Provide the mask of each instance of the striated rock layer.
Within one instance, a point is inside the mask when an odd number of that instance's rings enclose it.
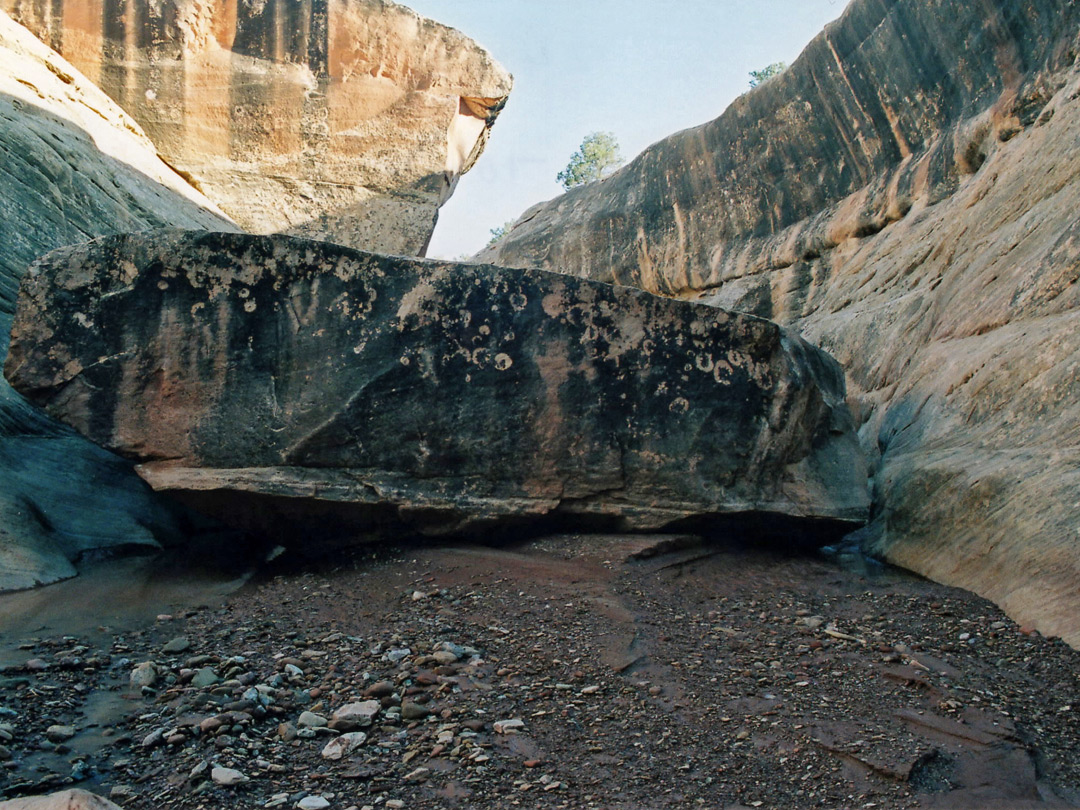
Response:
[[[385,0],[291,0],[287,2],[244,2],[217,0],[0,0],[3,7],[89,76],[139,121],[169,164],[188,175],[237,222],[249,231],[298,234],[381,252],[422,255],[434,227],[438,209],[482,151],[489,131],[511,88],[511,78],[485,50],[459,32]]]
[[[856,0],[785,73],[737,100],[719,119],[655,144],[614,177],[532,209],[486,258],[512,266],[550,267],[758,313],[796,327],[844,365],[863,444],[875,460],[874,519],[865,542],[886,558],[941,581],[968,587],[998,602],[1016,617],[1080,645],[1080,456],[1078,286],[1080,259],[1080,76],[1076,64],[1080,4],[1063,0],[898,0]]]
[[[866,472],[844,401],[843,375],[831,358],[769,321],[557,274],[379,256],[294,238],[180,232],[113,237],[54,252],[33,267],[22,287],[6,374],[18,390],[102,446],[139,461],[147,481],[233,523],[255,520],[283,536],[315,518],[323,537],[390,530],[433,534],[537,523],[545,517],[623,530],[692,525],[708,530],[736,519],[771,528],[787,542],[815,541],[863,522],[868,504]]]
[[[19,279],[33,260],[51,249],[106,234],[172,224],[195,228],[227,229],[233,225],[214,205],[157,157],[155,148],[131,118],[73,67],[0,11],[0,357],[5,353]],[[71,561],[91,550],[149,544],[178,535],[181,529],[126,462],[107,453],[47,417],[0,381],[0,590],[29,587],[75,574]]]

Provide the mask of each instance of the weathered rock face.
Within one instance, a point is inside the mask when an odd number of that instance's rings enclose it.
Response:
[[[526,522],[545,516],[625,529],[654,528],[775,512],[786,531],[802,518],[804,534],[861,522],[868,504],[865,472],[844,401],[842,374],[831,358],[766,320],[555,274],[362,254],[331,244],[286,238],[180,232],[115,237],[55,252],[34,266],[24,281],[6,374],[18,390],[93,440],[141,463],[142,472],[155,488],[186,493],[188,502],[237,521],[244,510],[283,531],[316,516],[324,534],[393,529],[435,534]]]
[[[105,234],[165,225],[225,229],[233,225],[202,195],[158,158],[154,147],[131,118],[68,63],[0,11],[0,354],[6,354],[8,334],[19,279],[33,260],[49,250]],[[24,588],[75,574],[70,561],[88,550],[129,545],[157,545],[157,539],[180,533],[170,516],[127,463],[107,453],[42,414],[0,380],[0,589]]]
[[[197,179],[200,188],[248,231],[298,234],[382,252],[422,255],[434,227],[438,208],[482,151],[489,131],[511,88],[511,78],[486,51],[460,33],[384,0],[299,0],[295,2],[252,2],[244,0],[0,0],[14,16],[98,83],[140,123],[168,162]]]
[[[1075,65],[1080,5],[1062,0],[995,0],[991,2],[857,0],[784,74],[736,101],[720,119],[657,143],[615,177],[533,209],[488,258],[510,265],[552,267],[751,311],[793,326],[834,354],[846,369],[864,448],[876,458],[875,517],[866,542],[888,559],[950,584],[963,585],[997,601],[1016,617],[1080,645],[1080,577],[1078,416],[1080,333],[1077,328],[1080,188],[1080,75]]]

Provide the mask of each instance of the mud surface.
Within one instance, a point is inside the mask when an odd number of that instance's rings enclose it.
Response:
[[[75,782],[129,807],[477,808],[856,807],[1069,807],[1080,803],[1080,653],[1017,626],[979,598],[882,568],[853,569],[821,557],[786,557],[701,544],[692,538],[559,536],[514,548],[410,548],[259,578],[217,606],[184,608],[125,632],[5,635],[20,657],[0,674],[0,789],[8,796],[45,793]]]

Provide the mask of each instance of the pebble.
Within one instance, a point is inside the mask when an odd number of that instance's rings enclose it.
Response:
[[[330,802],[322,796],[307,796],[296,803],[295,807],[301,810],[324,810],[330,806]]]
[[[214,783],[223,786],[235,786],[249,781],[248,777],[238,770],[230,768],[220,767],[214,767],[211,772],[211,778]]]
[[[177,637],[166,643],[161,649],[162,652],[168,654],[177,654],[182,653],[190,649],[191,643],[187,637]]]
[[[199,689],[204,689],[216,684],[221,681],[214,669],[209,667],[204,667],[197,670],[191,681],[192,686]]]
[[[432,713],[426,706],[410,701],[404,701],[401,707],[401,718],[408,720],[416,720],[425,718]]]
[[[335,710],[329,722],[330,727],[338,730],[349,731],[370,726],[381,709],[381,704],[376,700],[368,700],[366,701],[346,704]]]
[[[515,733],[519,730],[526,728],[523,720],[519,719],[509,719],[495,722],[493,726],[495,733],[505,735]]]
[[[156,684],[158,675],[155,665],[151,662],[144,662],[137,665],[130,674],[129,679],[130,684],[133,688],[140,689],[145,687],[150,689]]]
[[[324,759],[333,760],[339,760],[348,755],[363,745],[367,739],[367,734],[363,732],[349,732],[329,741],[322,750],[321,754]]]
[[[370,697],[376,698],[387,697],[393,694],[395,690],[395,685],[391,682],[386,680],[377,682],[364,691],[364,695]]]
[[[76,732],[74,726],[64,725],[50,725],[45,732],[45,736],[50,742],[57,743],[65,742],[75,736]]]
[[[319,728],[328,726],[328,719],[324,716],[309,711],[302,712],[297,721],[298,726],[306,728]]]

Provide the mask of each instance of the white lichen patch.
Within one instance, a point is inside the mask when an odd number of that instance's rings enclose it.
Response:
[[[514,364],[512,359],[507,353],[498,353],[494,359],[495,368],[500,371],[504,371],[510,368]]]
[[[120,278],[124,285],[131,285],[135,280],[139,273],[138,269],[133,262],[129,260],[125,260],[119,263],[118,269]]]
[[[416,316],[422,324],[425,323],[425,313],[431,313],[439,299],[438,293],[433,283],[429,280],[424,280],[403,295],[396,314],[398,331],[405,331],[405,320],[410,316]]]

